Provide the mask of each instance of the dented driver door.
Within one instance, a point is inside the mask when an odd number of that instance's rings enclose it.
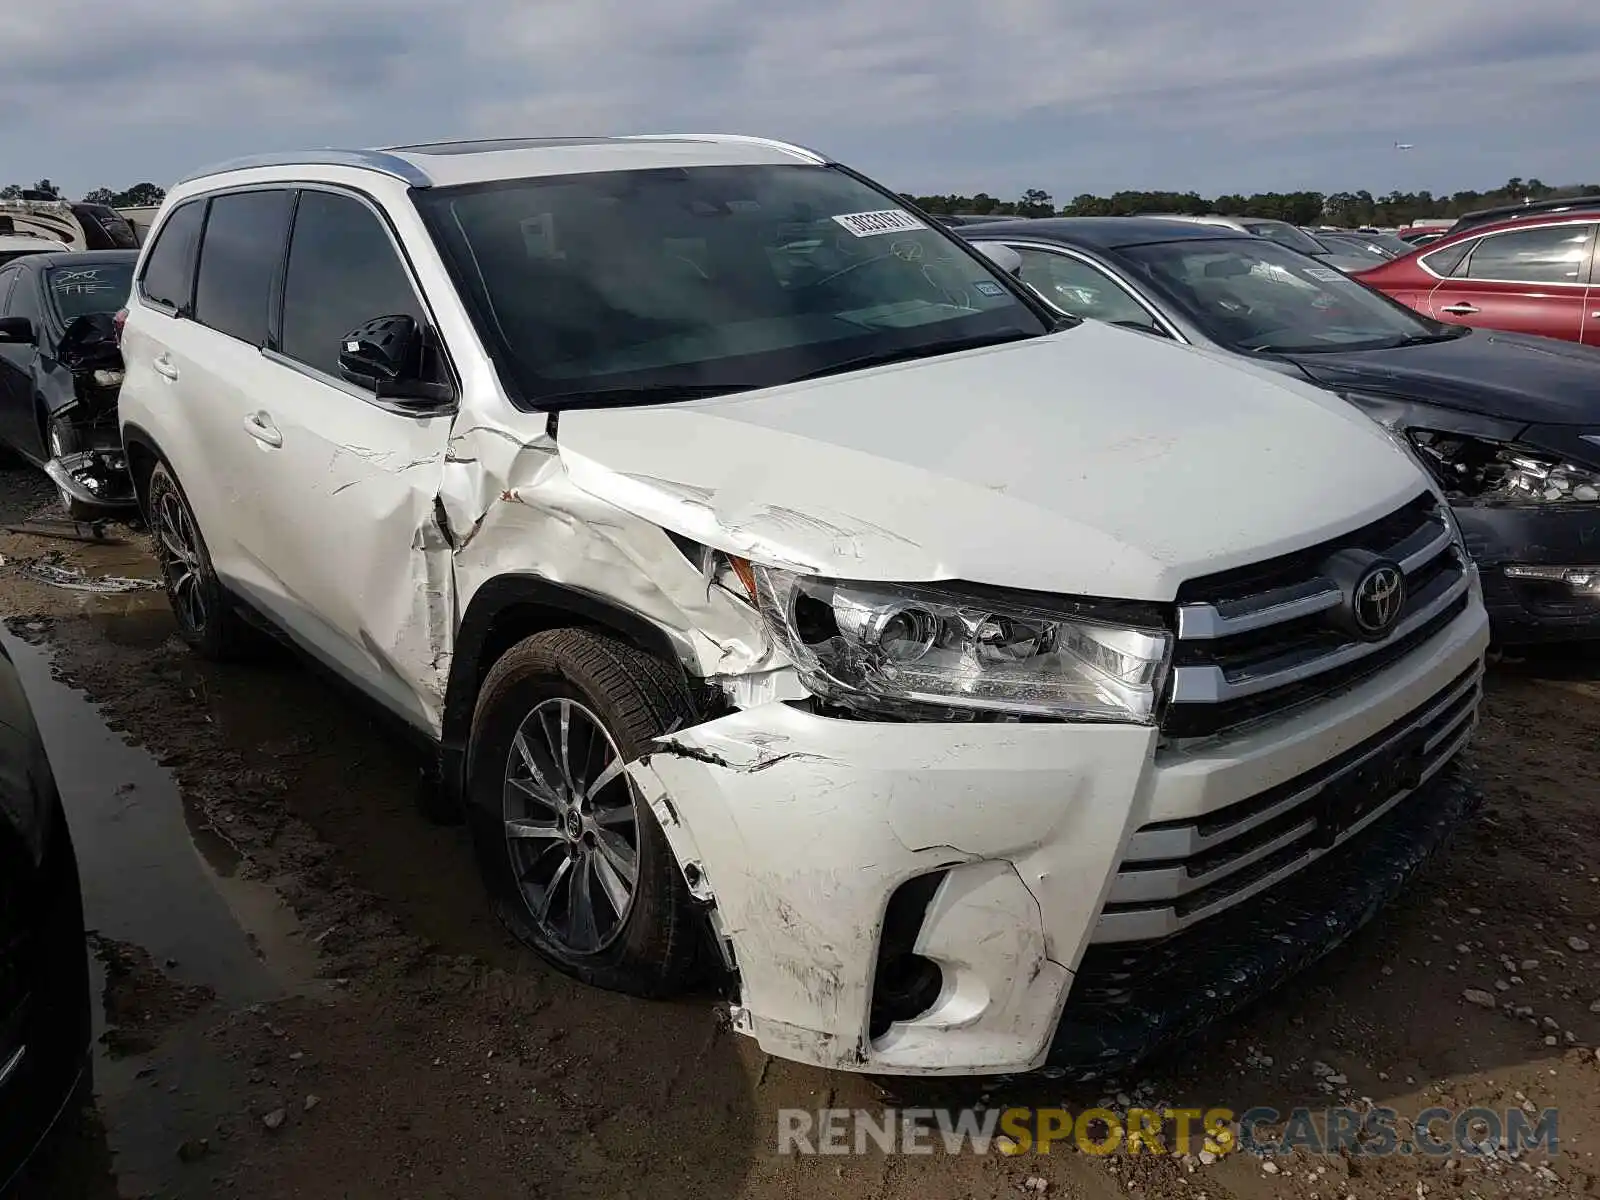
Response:
[[[245,415],[245,429],[259,453],[250,456],[263,506],[256,554],[273,575],[273,615],[293,638],[417,727],[437,729],[443,670],[448,666],[453,605],[448,545],[434,515],[452,417],[436,408],[431,415],[383,399],[341,377],[337,359],[346,334],[378,316],[405,314],[426,323],[425,311],[386,223],[365,201],[342,192],[303,190],[290,241],[277,346],[262,357],[271,382],[253,390],[263,407]]]

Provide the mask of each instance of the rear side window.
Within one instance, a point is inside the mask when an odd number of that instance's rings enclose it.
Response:
[[[146,261],[140,284],[140,293],[145,300],[186,313],[192,299],[194,267],[206,201],[189,201],[175,209],[163,224]]]
[[[1474,280],[1574,284],[1585,284],[1589,249],[1595,226],[1570,224],[1488,235],[1480,240],[1466,265],[1466,276]]]
[[[1448,278],[1459,268],[1476,242],[1469,239],[1429,253],[1418,259],[1430,270],[1439,276]]]
[[[293,193],[286,190],[264,190],[216,196],[212,200],[201,247],[193,316],[202,324],[258,347],[267,342],[270,291],[282,258]]]
[[[302,192],[294,222],[284,286],[281,350],[287,357],[338,378],[338,353],[347,334],[377,317],[408,314],[421,323],[426,319],[385,226],[372,210],[352,197],[309,190]]]

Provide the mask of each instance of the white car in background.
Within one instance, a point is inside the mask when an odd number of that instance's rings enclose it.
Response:
[[[40,236],[30,235],[0,233],[0,267],[18,258],[33,254],[69,251],[70,247],[63,244]]]
[[[242,159],[174,186],[143,250],[123,330],[122,431],[181,633],[201,653],[225,658],[267,627],[334,668],[436,748],[445,798],[466,814],[496,912],[558,969],[601,986],[661,997],[708,971],[726,992],[735,1026],[773,1054],[839,1069],[914,1074],[1004,1073],[1051,1063],[1093,1075],[1212,1022],[1347,937],[1473,809],[1473,793],[1451,764],[1474,724],[1487,631],[1476,575],[1444,505],[1414,461],[1374,423],[1337,398],[1234,359],[1052,314],[1024,286],[887,191],[811,151],[761,138],[684,135],[434,144]]]

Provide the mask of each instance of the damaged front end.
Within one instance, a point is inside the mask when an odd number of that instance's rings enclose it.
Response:
[[[109,509],[135,505],[136,497],[126,461],[117,420],[117,399],[123,376],[123,365],[112,316],[98,313],[80,317],[71,322],[58,344],[54,360],[40,356],[36,386],[44,407],[45,470],[72,508]]]

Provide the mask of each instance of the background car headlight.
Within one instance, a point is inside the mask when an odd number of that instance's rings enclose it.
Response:
[[[1548,451],[1456,433],[1411,428],[1407,433],[1423,462],[1454,503],[1487,505],[1506,504],[1592,503],[1600,500],[1600,472],[1569,463]]]
[[[1068,720],[1152,723],[1170,659],[1171,638],[1163,628],[1122,625],[1008,601],[999,602],[933,587],[836,581],[756,565],[757,598],[765,620],[790,654],[806,686],[820,697],[847,706],[881,710],[934,708],[976,710]]]

